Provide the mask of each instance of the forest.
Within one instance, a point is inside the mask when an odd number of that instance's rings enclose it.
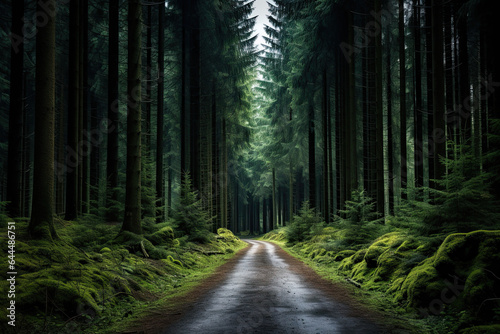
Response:
[[[257,238],[276,244],[336,284],[344,284],[374,309],[387,314],[394,333],[500,333],[500,85],[498,37],[498,1],[490,0],[61,0],[4,0],[0,1],[0,137],[0,228],[2,272],[1,328],[4,333],[126,333],[155,309],[176,313],[181,297],[248,246],[244,240]],[[262,5],[266,14],[263,26],[255,10]]]

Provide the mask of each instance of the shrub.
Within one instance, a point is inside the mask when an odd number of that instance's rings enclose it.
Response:
[[[212,220],[207,211],[202,208],[201,200],[198,199],[197,191],[192,190],[191,181],[189,176],[186,172],[181,189],[181,194],[179,206],[174,214],[173,219],[176,232],[180,234],[178,237],[187,236],[188,240],[202,243],[206,243],[210,241],[212,223],[211,220]]]
[[[319,230],[322,230],[324,223],[321,217],[315,209],[310,207],[309,201],[305,201],[303,204],[298,216],[294,216],[291,223],[286,230],[287,238],[290,243],[294,243],[306,240],[308,239]]]

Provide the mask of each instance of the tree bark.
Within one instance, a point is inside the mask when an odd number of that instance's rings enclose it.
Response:
[[[28,228],[30,238],[56,239],[57,235],[53,222],[54,164],[54,137],[55,93],[55,57],[56,53],[55,34],[56,27],[55,22],[56,0],[39,0],[37,4],[37,12],[46,14],[47,20],[45,25],[38,27],[38,32],[36,36],[36,79],[35,86],[36,90],[35,103],[35,143],[33,185],[32,213]]]
[[[399,68],[400,80],[399,84],[400,98],[400,115],[399,113],[400,121],[400,149],[401,166],[400,176],[401,174],[400,187],[401,192],[400,194],[401,198],[405,198],[405,192],[402,190],[407,187],[407,119],[406,96],[406,60],[405,43],[404,0],[399,0],[399,18],[398,23],[399,39],[398,37],[399,45]]]
[[[22,191],[22,171],[23,139],[24,135],[23,128],[24,103],[23,98],[24,46],[23,22],[24,14],[24,1],[12,1],[12,16],[11,35],[12,33],[11,54],[10,89],[8,153],[7,190],[8,212],[10,217],[20,217],[21,213]]]
[[[163,157],[164,133],[163,129],[164,125],[164,78],[165,74],[164,51],[164,29],[165,7],[164,1],[161,1],[158,7],[159,14],[158,17],[158,69],[159,73],[158,77],[157,100],[157,122],[156,167],[156,195],[159,200],[157,203],[158,209],[165,205],[164,193],[163,162]],[[166,212],[169,208],[170,202],[166,208],[163,208]],[[159,217],[160,222],[163,217]],[[169,181],[169,188],[170,186],[170,179]]]
[[[116,205],[118,200],[118,153],[119,149],[118,140],[118,124],[119,92],[118,88],[119,80],[119,0],[109,0],[109,37],[108,60],[108,116],[107,150],[107,168],[106,172],[107,182],[107,207],[109,208]],[[115,210],[108,210],[107,221],[118,221],[119,218]]]
[[[122,231],[129,231],[137,234],[141,234],[141,99],[142,95],[141,90],[141,69],[142,65],[141,56],[142,12],[142,6],[140,0],[128,0],[128,59],[127,82],[127,160],[126,187],[125,212]]]
[[[433,94],[433,123],[434,127],[432,135],[432,139],[434,144],[434,178],[439,179],[445,175],[445,166],[440,162],[440,157],[446,157],[446,135],[444,115],[445,115],[445,84],[443,54],[443,25],[442,0],[432,0],[432,50],[433,86],[432,90]],[[438,188],[435,182],[433,187]]]
[[[77,218],[79,205],[78,200],[79,184],[78,171],[81,163],[79,147],[79,135],[80,105],[79,101],[80,95],[80,41],[80,0],[72,0],[70,4],[70,37],[69,39],[68,82],[68,154],[66,164],[66,201],[65,220],[73,220]]]

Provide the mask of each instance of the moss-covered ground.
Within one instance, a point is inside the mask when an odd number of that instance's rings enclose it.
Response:
[[[52,241],[29,240],[26,236],[27,221],[16,221],[16,282],[15,289],[16,315],[15,328],[7,325],[7,307],[0,308],[1,324],[0,333],[118,333],[129,325],[148,309],[168,304],[172,299],[186,293],[246,245],[229,231],[222,229],[209,237],[210,242],[203,244],[187,242],[186,238],[175,238],[173,231],[167,224],[145,224],[143,236],[126,233],[119,234],[119,225],[107,225],[88,217],[77,222],[57,221],[56,226],[59,239]],[[1,254],[5,273],[8,261],[6,249],[7,245],[7,229],[4,225],[0,230],[0,237],[4,250]],[[0,283],[2,292],[0,304],[7,305],[8,281],[4,279]]]
[[[378,311],[387,314],[386,320],[398,326],[403,326],[416,333],[500,333],[500,231],[477,231],[430,237],[421,237],[404,230],[391,231],[364,245],[348,246],[342,242],[343,230],[327,227],[305,242],[289,243],[287,237],[287,227],[267,233],[261,238],[279,244],[289,253],[305,262],[323,277],[336,283],[349,286],[354,296]]]

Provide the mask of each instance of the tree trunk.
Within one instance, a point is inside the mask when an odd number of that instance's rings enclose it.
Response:
[[[119,80],[119,0],[109,0],[109,38],[108,61],[108,105],[107,160],[107,168],[106,172],[107,182],[107,207],[117,206],[118,196],[118,153],[119,149],[118,140],[118,128],[119,92],[118,88]],[[118,221],[117,210],[108,210],[107,221]]]
[[[200,167],[201,163],[200,140],[201,133],[200,122],[200,111],[201,105],[200,100],[201,96],[200,85],[201,70],[200,61],[200,40],[199,5],[198,0],[190,0],[191,15],[190,18],[191,31],[190,56],[189,60],[190,70],[190,156],[190,172],[195,190],[202,191],[201,184],[201,171]]]
[[[314,115],[314,109],[313,102],[310,100],[308,108],[308,145],[309,169],[309,201],[311,209],[316,207],[316,174],[315,151],[315,138]],[[274,181],[274,175],[273,177],[273,183]],[[274,182],[273,184],[273,190],[274,188]]]
[[[158,17],[158,69],[159,73],[158,77],[157,98],[157,122],[156,165],[156,193],[158,200],[157,205],[160,210],[165,204],[164,196],[163,159],[163,155],[164,135],[163,131],[164,123],[164,78],[165,74],[164,51],[164,29],[165,7],[164,1],[161,1],[158,7],[159,14]],[[170,203],[166,203],[168,207],[164,208],[165,212],[169,209]],[[164,212],[163,216],[158,218],[160,222],[165,215]],[[170,179],[169,182],[169,188],[170,186]]]
[[[272,225],[269,227],[273,230],[276,229],[277,225],[277,212],[276,193],[276,177],[275,168],[273,168],[272,171],[272,221]]]
[[[88,12],[89,0],[83,0],[81,12],[80,10],[81,18],[81,69],[80,67],[81,75],[81,103],[82,127],[82,134],[80,140],[83,144],[82,151],[82,170],[81,195],[82,200],[81,207],[82,214],[88,214],[90,205],[89,198],[89,157],[91,149],[91,144],[90,139],[88,136],[88,121],[89,117],[88,108],[88,94],[89,90],[88,83],[88,61],[89,57],[88,42]]]
[[[12,1],[12,22],[11,31],[12,37],[11,52],[10,92],[8,152],[7,191],[8,210],[9,216],[13,218],[21,216],[22,188],[22,174],[23,136],[24,138],[23,127],[24,103],[23,98],[24,46],[23,22],[24,14],[24,1]],[[14,38],[18,39],[15,43]]]
[[[377,211],[383,215],[385,208],[385,192],[384,188],[385,184],[384,179],[384,151],[383,122],[383,91],[382,46],[382,34],[378,34],[375,38],[375,83],[376,105],[376,164],[377,194],[376,198],[377,204]],[[375,10],[377,13],[381,12],[381,5],[380,0],[375,0]]]
[[[142,64],[141,59],[142,7],[140,0],[128,0],[128,60],[127,83],[127,160],[126,187],[125,212],[122,231],[129,231],[137,234],[141,234],[141,95],[141,68]]]
[[[432,135],[432,139],[434,144],[434,178],[439,179],[445,175],[445,166],[440,162],[440,157],[446,157],[446,136],[444,114],[445,116],[445,84],[443,54],[443,33],[442,0],[432,0],[432,65],[433,81],[432,85],[433,99],[433,123],[434,127]],[[435,182],[433,187],[438,188]]]
[[[404,190],[407,186],[407,159],[408,161],[407,152],[407,119],[406,96],[406,64],[405,41],[404,2],[404,0],[399,0],[399,15],[398,26],[399,34],[398,38],[399,44],[399,67],[400,81],[399,83],[400,99],[400,141],[401,173],[400,188],[401,192],[400,194],[401,198],[406,198]]]
[[[392,79],[391,56],[391,38],[389,34],[388,38],[387,57],[386,55],[387,86],[386,90],[387,98],[387,133],[388,141],[387,145],[388,167],[389,172],[388,179],[388,194],[389,210],[388,214],[390,215],[394,214],[394,180],[395,176],[394,169],[394,145],[395,147],[393,124],[392,92],[392,88],[393,84]]]
[[[35,86],[36,90],[35,103],[35,143],[34,164],[32,213],[28,228],[28,232],[31,238],[53,239],[57,237],[53,222],[54,159],[54,125],[55,103],[55,56],[56,52],[55,35],[55,22],[56,0],[39,0],[37,4],[37,13],[44,13],[47,18],[46,24],[39,27],[36,37],[36,79]]]
[[[66,166],[66,201],[65,220],[74,220],[78,215],[78,209],[79,205],[78,200],[79,185],[78,172],[81,161],[80,159],[81,153],[79,150],[79,124],[80,106],[79,102],[80,90],[80,60],[80,17],[80,0],[72,0],[70,4],[70,29],[68,70],[69,72],[68,81],[68,153]]]
[[[414,153],[415,177],[416,187],[424,187],[424,166],[423,133],[423,113],[422,90],[422,72],[421,39],[420,8],[420,0],[413,0],[413,5],[414,9],[413,16],[414,34],[415,44],[414,57],[415,63],[414,67],[415,89],[415,110],[414,114],[415,120],[415,130]]]
[[[323,211],[324,215],[324,219],[327,224],[330,222],[330,196],[329,192],[330,190],[329,165],[329,158],[330,152],[329,139],[328,134],[330,130],[329,128],[328,107],[328,88],[327,71],[326,68],[323,72],[323,99],[322,103],[323,131],[323,191],[324,195],[323,196],[324,206]]]

